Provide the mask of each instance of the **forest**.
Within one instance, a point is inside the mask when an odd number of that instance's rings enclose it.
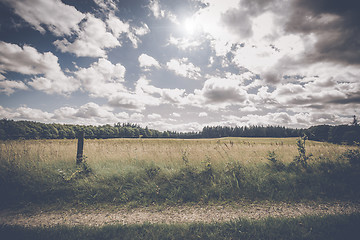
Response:
[[[159,131],[154,129],[144,128],[137,124],[127,123],[117,123],[113,125],[108,124],[99,126],[85,125],[60,124],[54,123],[48,124],[31,121],[18,121],[6,119],[0,120],[0,140],[31,139],[73,139],[77,137],[77,133],[81,131],[85,132],[85,138],[92,139],[123,138],[182,138],[186,139],[201,138],[241,137],[297,137],[306,135],[309,140],[324,141],[339,144],[346,144],[350,145],[360,143],[360,128],[354,116],[354,123],[347,125],[339,125],[335,126],[327,125],[321,125],[315,126],[305,129],[296,129],[279,126],[248,126],[242,127],[238,126],[234,127],[224,126],[205,126],[202,131],[196,132]]]

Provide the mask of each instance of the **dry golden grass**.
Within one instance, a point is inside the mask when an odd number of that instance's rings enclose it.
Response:
[[[99,170],[111,172],[112,169],[124,168],[135,168],[138,166],[152,164],[169,169],[175,169],[184,166],[185,162],[193,166],[198,166],[210,161],[213,166],[222,165],[228,162],[236,161],[246,164],[256,164],[266,162],[269,151],[274,151],[280,160],[284,162],[291,162],[298,153],[296,143],[296,138],[224,138],[220,139],[195,139],[191,140],[177,139],[101,139],[85,140],[84,153],[88,164],[94,168]],[[10,161],[14,163],[29,162],[37,164],[55,164],[60,163],[64,164],[75,163],[77,140],[24,140],[22,141],[4,141],[0,142],[0,159],[3,161]],[[343,152],[351,147],[346,146],[307,141],[306,146],[307,153],[313,154],[313,159],[318,159],[320,156],[325,158],[334,159]]]

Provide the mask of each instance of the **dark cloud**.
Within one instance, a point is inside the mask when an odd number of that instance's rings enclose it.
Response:
[[[330,101],[329,102],[329,103],[338,104],[352,104],[350,103],[360,104],[360,96],[354,96],[356,97],[351,97],[340,99],[334,99]]]
[[[234,32],[238,34],[242,37],[251,37],[253,33],[252,29],[252,25],[251,21],[247,12],[240,9],[230,9],[222,15],[222,20],[232,32]]]
[[[281,82],[282,76],[278,73],[274,71],[268,71],[261,75],[261,76],[267,83],[272,84],[276,84]]]
[[[316,109],[317,110],[321,110],[325,109],[325,106],[320,104],[311,104],[313,105],[304,106],[307,108]]]
[[[242,102],[246,100],[246,96],[245,94],[241,94],[237,91],[232,89],[213,89],[213,90],[205,92],[204,95],[204,96],[209,103],[222,103],[230,101],[238,102]]]
[[[356,0],[346,0],[342,1],[334,0],[296,0],[292,6],[291,14],[286,24],[286,31],[293,33],[299,33],[308,34],[313,33],[317,36],[317,41],[314,47],[314,51],[307,55],[307,60],[311,62],[314,61],[324,61],[339,62],[347,64],[360,64],[360,1]]]

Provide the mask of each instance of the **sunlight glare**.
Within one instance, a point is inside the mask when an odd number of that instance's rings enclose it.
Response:
[[[184,24],[184,28],[187,34],[193,35],[195,32],[196,28],[196,24],[194,20],[190,18],[189,18],[185,20]]]

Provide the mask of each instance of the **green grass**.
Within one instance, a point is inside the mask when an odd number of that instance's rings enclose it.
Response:
[[[241,219],[229,222],[206,224],[202,223],[180,224],[175,224],[171,225],[161,224],[123,225],[111,225],[100,227],[91,227],[79,226],[73,227],[67,226],[39,227],[31,228],[16,226],[0,226],[0,238],[16,240],[19,239],[50,239],[54,240],[63,239],[69,240],[88,239],[140,239],[144,240],[149,239],[241,239],[274,239],[278,240],[285,239],[329,240],[336,239],[346,240],[357,239],[360,234],[360,214],[352,214],[354,215],[322,216],[307,216],[293,219],[283,218],[269,218],[262,220],[251,220]]]
[[[306,199],[314,200],[321,199],[360,199],[360,186],[359,155],[343,153],[360,148],[343,146],[307,141],[306,152],[313,155],[308,161],[308,165],[306,169],[291,162],[297,154],[296,139],[228,138],[224,139],[176,140],[154,139],[125,139],[89,140],[85,141],[86,164],[79,166],[75,166],[76,142],[72,140],[38,140],[1,142],[0,157],[0,191],[6,193],[0,197],[0,208],[30,204],[94,204],[101,203],[138,205],[159,204],[179,204],[197,202],[236,201],[244,198],[252,200],[296,201]],[[275,154],[272,161],[268,160],[270,150]]]

